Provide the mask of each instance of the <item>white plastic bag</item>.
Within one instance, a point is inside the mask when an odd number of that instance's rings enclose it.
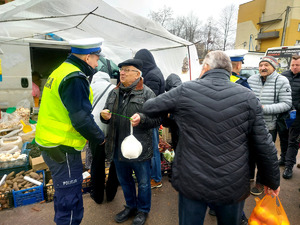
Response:
[[[35,138],[36,124],[30,124],[30,125],[32,129],[32,131],[25,133],[22,131],[17,135],[20,136],[22,140],[23,143],[28,142],[30,142]]]
[[[14,137],[7,137],[9,138],[3,137],[5,138],[0,139],[0,146],[2,147],[14,145],[18,147],[20,150],[22,147],[23,143],[21,137],[17,136],[12,136]]]
[[[11,154],[17,152],[21,152],[21,150],[17,147],[19,146],[13,145],[7,145],[0,147],[0,154],[8,154],[6,153]]]
[[[23,126],[20,123],[17,127],[11,128],[0,130],[0,139],[3,138],[5,138],[15,136],[22,131]]]
[[[124,157],[128,159],[135,159],[139,157],[142,152],[142,145],[133,135],[133,128],[131,124],[130,125],[130,135],[126,137],[123,141],[121,145],[121,151]]]

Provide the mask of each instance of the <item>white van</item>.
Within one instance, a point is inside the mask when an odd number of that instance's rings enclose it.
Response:
[[[27,99],[30,103],[30,106],[33,107],[32,87],[32,73],[37,72],[40,77],[40,85],[39,87],[41,91],[48,77],[54,69],[62,63],[67,57],[70,51],[70,47],[68,43],[64,41],[43,40],[37,39],[29,39],[15,40],[11,38],[0,37],[0,109],[3,110],[10,107],[15,107],[20,102]]]
[[[300,55],[300,46],[280,46],[282,47],[278,47],[268,48],[265,54],[266,55],[272,56],[276,58],[277,59],[279,63],[279,68],[276,70],[280,73],[281,73],[289,69],[292,56],[293,55]]]

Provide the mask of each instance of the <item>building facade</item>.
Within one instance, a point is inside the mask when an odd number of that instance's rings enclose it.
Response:
[[[242,4],[239,7],[237,27],[235,48],[242,48],[250,51],[265,52],[269,47],[286,46],[291,46],[300,45],[300,0],[252,0],[252,1]]]

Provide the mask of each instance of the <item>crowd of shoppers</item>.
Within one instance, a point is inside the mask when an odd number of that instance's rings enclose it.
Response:
[[[77,40],[70,42],[72,54],[49,77],[44,89],[36,132],[36,142],[40,147],[44,159],[51,171],[55,190],[54,206],[55,210],[54,221],[58,224],[80,224],[83,216],[83,205],[81,189],[82,171],[81,150],[86,146],[91,155],[90,164],[92,188],[91,197],[98,204],[103,203],[105,192],[107,201],[113,201],[120,183],[126,204],[114,218],[117,223],[122,223],[133,217],[133,225],[144,225],[151,208],[151,188],[162,186],[161,180],[160,153],[158,149],[158,127],[162,124],[169,126],[172,134],[172,146],[176,152],[175,160],[172,166],[172,185],[179,193],[179,224],[203,224],[207,207],[213,208],[219,224],[238,225],[247,223],[243,210],[245,199],[251,194],[258,195],[264,192],[277,196],[280,191],[280,178],[279,165],[285,165],[283,176],[286,180],[291,178],[299,145],[299,115],[288,129],[279,131],[276,123],[279,115],[294,108],[298,114],[300,79],[300,56],[293,56],[290,70],[281,75],[276,72],[278,62],[272,56],[264,56],[259,63],[259,74],[251,76],[248,80],[239,74],[245,53],[230,57],[224,51],[211,51],[205,57],[199,79],[182,83],[179,75],[172,74],[165,80],[150,51],[146,49],[139,50],[132,59],[125,60],[119,64],[119,82],[116,86],[111,84],[109,75],[104,72],[95,73],[101,51],[102,40],[93,38]],[[134,158],[129,158],[123,154],[123,139],[132,134],[141,146],[141,152]],[[279,162],[274,143],[278,132],[284,146]],[[253,177],[254,171],[253,164],[257,165],[256,186],[250,190],[250,181]],[[110,163],[108,180],[105,182],[105,161]]]

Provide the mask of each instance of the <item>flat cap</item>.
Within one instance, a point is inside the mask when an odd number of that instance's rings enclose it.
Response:
[[[139,70],[141,71],[143,67],[143,61],[139,59],[127,59],[129,60],[125,60],[125,61],[118,64],[118,67],[121,68],[123,66],[133,66]]]
[[[103,40],[102,38],[86,38],[84,39],[79,39],[70,41],[69,43],[71,47],[71,53],[80,54],[84,54],[82,55],[88,54],[103,55],[101,54],[100,54],[102,50],[101,48]]]

